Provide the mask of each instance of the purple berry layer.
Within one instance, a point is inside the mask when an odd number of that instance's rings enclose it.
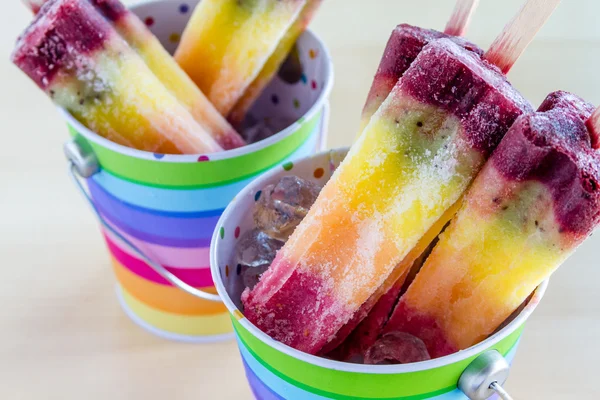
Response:
[[[52,0],[44,5],[31,24],[19,39],[11,60],[21,69],[41,88],[45,90],[59,71],[63,69],[77,71],[80,62],[87,55],[101,48],[111,34],[111,28],[107,21],[101,16],[87,0]]]
[[[474,52],[466,50],[449,39],[438,39],[425,46],[399,82],[399,89],[424,103],[435,105],[450,112],[460,119],[466,134],[466,140],[487,158],[499,143],[507,130],[520,114],[533,112],[531,105],[508,81],[498,68],[484,60]]]
[[[589,133],[585,123],[594,110],[593,106],[576,96],[565,92],[556,92],[549,95],[536,113],[520,117],[509,131],[491,159],[495,167],[505,178],[520,182],[529,181],[537,181],[543,183],[552,195],[554,211],[560,231],[574,234],[578,236],[587,236],[600,222],[600,153],[592,148]]]

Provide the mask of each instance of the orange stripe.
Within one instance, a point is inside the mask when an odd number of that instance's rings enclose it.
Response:
[[[184,315],[210,315],[227,312],[227,310],[224,304],[205,300],[197,298],[175,287],[157,284],[146,280],[134,274],[123,266],[118,261],[111,257],[114,270],[118,280],[125,290],[136,298],[150,307],[170,313]],[[201,289],[211,293],[216,293],[216,289],[213,287]]]

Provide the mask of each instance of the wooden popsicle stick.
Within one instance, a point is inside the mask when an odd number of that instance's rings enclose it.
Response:
[[[586,124],[590,134],[591,142],[593,148],[597,150],[600,149],[600,107],[598,107],[587,121]]]
[[[47,0],[21,0],[23,4],[27,6],[34,14],[37,14],[41,7],[45,2]]]
[[[444,32],[449,35],[459,36],[463,36],[466,32],[472,16],[479,3],[479,0],[457,0],[454,10],[447,24]]]
[[[494,41],[484,56],[487,60],[500,68],[505,75],[509,71],[520,56],[557,7],[561,0],[528,0],[525,4],[511,21],[506,25],[501,33]]]

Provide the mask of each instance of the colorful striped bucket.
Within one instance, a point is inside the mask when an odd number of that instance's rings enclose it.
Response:
[[[103,231],[110,255],[113,269],[118,281],[118,295],[125,312],[137,323],[151,332],[170,339],[186,341],[210,341],[232,337],[232,329],[227,310],[222,303],[201,299],[183,291],[159,273],[125,242],[131,243],[151,260],[161,265],[171,274],[189,286],[211,293],[216,293],[209,269],[209,250],[210,240],[221,213],[238,192],[262,172],[275,168],[284,168],[295,160],[313,153],[324,146],[328,119],[327,101],[332,85],[332,67],[327,50],[314,34],[305,31],[296,46],[304,78],[293,84],[277,76],[250,112],[256,120],[275,117],[296,122],[269,138],[242,148],[214,154],[180,155],[153,154],[124,147],[100,137],[84,127],[65,110],[61,110],[78,148],[94,156],[100,167],[99,171],[87,179],[88,192],[96,210],[109,228]],[[168,50],[174,50],[174,41],[184,29],[195,0],[182,7],[180,2],[160,1],[139,5],[133,9],[151,28]]]
[[[544,293],[547,281],[539,287],[523,310],[503,329],[479,344],[461,352],[437,359],[413,364],[380,366],[345,363],[324,359],[298,351],[272,339],[243,317],[240,295],[243,288],[238,275],[241,269],[235,264],[234,251],[238,235],[230,235],[231,231],[243,233],[254,228],[251,210],[264,187],[279,180],[284,175],[294,175],[323,184],[330,178],[332,172],[345,155],[346,150],[332,150],[295,162],[292,168],[277,168],[254,181],[241,192],[227,208],[221,217],[211,245],[211,269],[217,290],[230,312],[248,381],[257,399],[404,399],[408,400],[427,399],[451,400],[468,398],[456,386],[466,367],[481,354],[496,350],[509,362],[513,359],[526,321],[537,305]]]

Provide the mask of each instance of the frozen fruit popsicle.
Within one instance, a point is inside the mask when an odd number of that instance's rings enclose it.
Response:
[[[296,19],[280,41],[277,47],[263,67],[259,74],[247,88],[242,96],[237,102],[228,117],[229,121],[235,126],[239,126],[243,121],[248,111],[277,72],[288,55],[299,37],[305,30],[317,11],[323,0],[307,0],[306,4]]]
[[[412,281],[437,242],[441,224],[455,214],[458,209],[459,202],[449,210],[420,241],[406,258],[396,267],[395,271],[407,271],[397,280],[393,273],[368,301],[362,305],[360,310],[353,317],[336,335],[336,339],[329,342],[322,351],[329,357],[341,361],[355,361],[360,362],[369,348],[376,342],[396,305],[400,296]],[[403,264],[412,262],[412,266],[408,268]],[[424,245],[429,242],[428,246],[423,250]],[[416,254],[421,255],[415,259]],[[434,234],[434,239],[429,241]]]
[[[431,245],[443,228],[455,214],[459,206],[458,201],[430,230],[410,253],[400,264],[387,280],[361,308],[348,324],[343,327],[336,335],[335,339],[328,343],[325,350],[329,349],[338,344],[344,337],[360,320],[361,316],[369,315],[354,331],[335,352],[335,356],[339,359],[349,359],[359,354],[364,355],[364,351],[370,347],[380,334],[386,321],[385,317],[390,315],[395,304],[389,299],[398,297],[391,294],[384,295],[375,306],[376,310],[370,311],[376,301],[388,290],[394,291],[402,282],[393,283],[397,275],[411,264],[407,285],[412,280],[422,264],[414,261],[417,257],[422,258],[424,249],[428,246],[430,252]],[[551,14],[555,7],[557,2],[553,1],[536,6],[537,0],[532,0],[527,3],[514,20],[510,22],[494,44],[501,47],[500,51],[497,47],[492,46],[486,55],[508,67],[514,63],[538,30]],[[446,28],[445,34],[463,35],[470,18],[478,2],[470,0],[458,0],[454,12]],[[398,53],[402,55],[402,48],[396,47]],[[387,88],[383,85],[383,93],[387,93]],[[401,280],[407,279],[402,275]],[[376,96],[373,101],[378,102]],[[398,58],[403,61],[402,57]]]
[[[592,106],[576,96],[563,92],[550,94],[537,113],[521,116],[510,129],[469,190],[463,206],[400,301],[384,331],[408,333],[422,340],[432,357],[440,357],[471,346],[490,335],[530,294],[544,280],[588,237],[600,222],[600,154],[590,146],[590,135],[584,123],[593,111]]]
[[[208,131],[219,144],[226,150],[243,146],[245,142],[232,126],[223,117],[183,70],[175,60],[164,48],[160,42],[137,16],[126,8],[119,0],[90,0],[96,7],[113,25],[116,29],[130,45],[142,58],[150,69],[165,86],[190,112],[199,124]]]
[[[359,130],[360,135],[373,115],[389,94],[400,78],[415,59],[424,46],[435,39],[448,38],[462,46],[483,56],[483,52],[478,46],[459,37],[464,34],[468,26],[471,16],[478,4],[478,0],[458,0],[453,14],[448,23],[445,32],[427,29],[405,24],[398,25],[391,34],[385,49],[377,71],[372,83],[361,117],[361,124]]]
[[[465,49],[448,39],[440,39],[427,44],[399,81],[321,193],[305,219],[299,225],[254,290],[245,292],[242,298],[247,318],[273,338],[307,353],[317,353],[394,272],[398,278],[405,272],[395,268],[411,251],[436,222],[455,204],[514,120],[524,112],[531,111],[531,107],[496,68],[484,61],[475,53]]]
[[[296,18],[306,4],[306,0],[202,0],[196,8],[187,26],[175,55],[177,61],[192,79],[208,97],[222,115],[227,116],[236,103],[259,74]]]
[[[336,349],[334,357],[339,360],[347,360],[356,355],[363,354],[359,349],[367,349],[374,343],[397,302],[400,292],[407,279],[415,278],[413,270],[419,267],[418,261],[422,258],[447,223],[456,213],[459,207],[459,200],[442,215],[423,236],[414,247],[393,270],[384,282],[370,297],[353,316],[348,323],[341,328],[322,350],[326,355]]]
[[[95,132],[115,142],[142,150],[165,153],[203,153],[223,150],[160,82],[141,59],[87,0],[51,0],[41,9],[31,25],[20,38],[11,60],[59,105],[67,109],[84,124]]]
[[[200,125],[226,150],[243,146],[245,142],[235,130],[216,109],[181,68],[174,59],[164,48],[159,41],[139,18],[125,7],[119,0],[89,0],[96,8],[113,26],[117,31],[141,57],[150,69],[165,86],[188,110]],[[37,12],[34,3],[42,3],[46,1],[27,2],[34,12]]]

